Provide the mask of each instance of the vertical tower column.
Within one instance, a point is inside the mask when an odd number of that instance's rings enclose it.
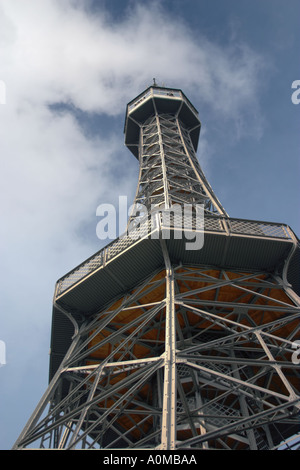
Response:
[[[165,339],[164,369],[163,401],[161,443],[160,448],[164,450],[174,450],[176,447],[176,418],[177,396],[177,382],[176,359],[176,324],[174,274],[172,267],[164,240],[161,239],[161,243],[166,266],[166,316]]]

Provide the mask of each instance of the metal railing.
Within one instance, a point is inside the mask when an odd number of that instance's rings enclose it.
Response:
[[[112,242],[57,281],[55,296],[56,298],[68,289],[87,276],[101,267],[124,251],[138,241],[145,238],[158,238],[158,228],[178,229],[182,229],[182,218],[174,214],[169,227],[163,225],[162,211],[160,211],[157,217],[148,217],[144,219],[135,227]],[[204,218],[204,233],[215,233],[233,236],[239,236],[252,237],[266,239],[265,238],[289,241],[295,241],[295,236],[289,226],[283,224],[237,219],[215,216],[206,215]],[[193,220],[191,220],[191,225],[186,224],[194,230],[197,230]]]
[[[158,97],[162,96],[168,98],[172,98],[179,99],[183,100],[192,111],[198,116],[198,112],[196,109],[183,93],[179,90],[162,88],[156,87],[152,87],[143,94],[139,96],[132,102],[128,103],[128,114],[135,108],[139,105],[143,103],[147,98],[152,97]]]

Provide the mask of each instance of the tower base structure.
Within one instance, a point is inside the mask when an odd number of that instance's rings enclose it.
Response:
[[[289,227],[279,224],[206,216],[203,247],[199,250],[186,250],[186,239],[177,237],[181,229],[175,218],[167,239],[163,219],[159,218],[155,228],[142,237],[123,236],[113,242],[58,281],[54,297],[49,386],[16,443],[14,449],[36,448],[63,449],[147,449],[158,450],[195,449],[258,450],[275,449],[283,440],[299,431],[299,364],[295,347],[299,338],[299,318],[300,302],[297,293],[297,262],[300,244]]]

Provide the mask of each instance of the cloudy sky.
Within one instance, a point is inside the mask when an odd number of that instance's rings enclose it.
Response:
[[[11,448],[47,386],[52,300],[56,280],[107,243],[96,237],[96,208],[103,203],[117,204],[119,195],[126,195],[130,205],[135,193],[138,174],[137,162],[124,145],[123,127],[126,104],[153,83],[153,77],[161,85],[182,89],[198,110],[202,124],[198,156],[207,177],[226,210],[233,217],[286,223],[299,235],[299,140],[300,106],[292,103],[292,82],[299,80],[300,0],[163,0],[159,1],[99,0],[0,0],[0,136],[1,246],[0,340],[6,344],[6,363],[0,369],[0,449]]]

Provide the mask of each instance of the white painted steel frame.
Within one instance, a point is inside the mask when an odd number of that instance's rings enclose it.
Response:
[[[148,279],[133,292],[128,294],[117,309],[108,308],[80,326],[69,351],[42,401],[16,444],[16,449],[38,444],[43,447],[58,448],[112,448],[116,447],[135,448],[173,449],[180,448],[237,448],[262,449],[275,447],[278,437],[273,426],[296,426],[300,403],[299,394],[294,384],[300,367],[292,362],[293,343],[299,332],[299,306],[287,296],[287,302],[275,298],[273,292],[284,292],[284,286],[271,274],[262,279],[260,272],[244,273],[233,279],[229,279],[230,271],[220,270],[221,279],[211,275],[207,268],[171,266],[165,245],[162,241],[166,264],[165,277]],[[137,308],[145,310],[143,314],[117,329],[113,322],[120,313],[133,311]],[[91,360],[91,355],[106,344],[116,345],[106,358],[93,364],[83,364]],[[220,301],[217,294],[224,287],[240,291],[230,309],[228,303]],[[165,332],[165,341],[146,341],[147,331],[159,328],[159,321]],[[165,296],[152,304],[140,302],[144,295],[153,293],[165,285]],[[139,391],[146,384],[156,389],[157,401],[139,396]],[[150,356],[139,359],[133,357],[134,346],[148,347],[152,343]],[[87,348],[88,343],[105,331],[110,331],[109,337],[105,335],[93,347]],[[122,414],[133,423],[128,429],[122,429],[119,419]],[[200,296],[210,291],[215,293],[215,300],[213,304]],[[209,285],[194,289],[189,283],[196,280]],[[264,322],[264,316],[271,312],[279,318]],[[191,312],[199,318],[193,326],[188,319]],[[109,407],[99,406],[112,397],[114,401]],[[113,431],[111,442],[103,441],[109,431]],[[259,321],[253,319],[253,310],[260,312]],[[280,335],[284,328],[291,333],[287,338]],[[67,382],[69,390],[61,396],[61,391]],[[249,294],[253,295],[251,302],[243,303]],[[185,387],[192,383],[194,390],[187,392]],[[132,437],[135,432],[140,433],[140,440]],[[113,360],[118,353],[123,353],[118,361]],[[144,427],[151,417],[151,427]],[[186,432],[190,437],[178,438]],[[122,373],[125,377],[114,382]],[[265,305],[258,303],[263,298]],[[188,290],[182,292],[182,285]],[[103,378],[108,381],[104,386]]]
[[[75,449],[144,448],[173,450],[182,448],[261,449],[276,448],[281,438],[285,438],[289,425],[294,431],[299,415],[299,389],[296,385],[299,378],[299,365],[292,362],[293,346],[299,335],[299,298],[288,285],[286,277],[288,258],[282,276],[265,272],[244,272],[206,266],[182,266],[171,262],[167,247],[161,235],[163,228],[160,221],[157,227],[165,263],[164,272],[157,272],[102,310],[78,323],[66,306],[59,303],[65,291],[83,281],[92,273],[130,247],[134,241],[129,237],[123,237],[113,242],[60,280],[57,284],[54,301],[56,307],[72,321],[74,328],[72,343],[41,400],[15,444],[14,449],[35,448]],[[157,112],[154,96],[172,99],[168,90],[151,88],[128,105],[129,113],[144,105],[147,100],[153,99],[154,114],[141,123],[139,147],[140,173],[135,203],[169,209],[174,204],[205,204],[205,230],[233,236],[296,241],[290,228],[280,224],[230,219],[214,194],[199,165],[188,127],[174,114]],[[194,114],[195,110],[179,90],[174,90],[173,98],[187,105]],[[229,289],[230,299],[222,298],[223,289]],[[174,216],[174,228],[182,228]],[[148,234],[148,219],[142,221]],[[132,216],[128,223],[135,225]]]

